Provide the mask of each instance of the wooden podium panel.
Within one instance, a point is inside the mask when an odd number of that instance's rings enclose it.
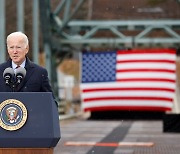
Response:
[[[53,154],[53,148],[0,148],[0,154]]]

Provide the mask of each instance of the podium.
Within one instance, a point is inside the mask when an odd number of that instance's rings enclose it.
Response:
[[[57,144],[60,139],[60,134],[59,117],[57,107],[52,96],[52,93],[48,92],[6,92],[1,92],[0,95],[0,154],[53,154],[53,149]]]

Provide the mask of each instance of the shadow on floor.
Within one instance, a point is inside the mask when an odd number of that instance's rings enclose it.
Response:
[[[102,111],[100,112],[91,112],[91,117],[90,115],[89,120],[117,120],[121,119],[122,120],[162,120],[164,115],[164,112],[157,112],[143,111],[145,112],[137,111]]]

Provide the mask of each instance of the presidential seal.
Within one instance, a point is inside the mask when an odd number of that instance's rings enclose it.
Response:
[[[10,99],[3,101],[0,105],[0,126],[4,129],[10,131],[12,131],[20,129],[25,123],[27,119],[27,110],[24,104],[18,100],[14,99]]]

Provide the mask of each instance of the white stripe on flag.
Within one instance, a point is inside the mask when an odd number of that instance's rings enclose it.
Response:
[[[171,108],[173,104],[171,102],[159,101],[155,100],[153,101],[145,100],[147,101],[141,100],[116,100],[110,101],[112,100],[103,100],[101,101],[94,101],[90,103],[88,102],[87,104],[87,102],[82,104],[83,109],[84,108],[96,107],[100,107],[107,106],[105,107],[112,106],[131,106],[129,107],[136,106],[152,107],[164,107]]]
[[[173,60],[177,57],[176,56],[175,54],[163,53],[152,53],[154,54],[150,53],[151,54],[145,53],[146,54],[139,53],[135,53],[137,54],[118,54],[117,57],[118,62],[120,60],[148,60],[146,59],[151,60],[165,60],[163,59],[167,60],[171,60],[175,61]]]
[[[132,62],[130,63],[118,63],[116,68],[117,70],[130,69],[144,69],[142,68],[149,69],[162,69],[171,70],[175,70],[176,66],[175,68],[175,64],[167,63],[159,63],[153,62],[153,63],[151,62],[150,64],[150,62],[143,64],[143,62]]]
[[[144,88],[148,87],[153,88],[164,88],[175,89],[175,83],[167,82],[161,82],[145,81],[129,81],[127,82],[111,82],[103,83],[105,82],[101,83],[102,82],[96,83],[84,83],[80,85],[81,89],[91,89],[98,88],[96,89],[101,88]]]
[[[176,79],[176,75],[174,73],[158,72],[144,72],[146,73],[142,72],[124,72],[120,73],[117,73],[117,79],[128,79],[132,78],[130,79],[137,78],[147,78],[162,79],[169,79],[174,80]]]
[[[175,92],[163,91],[161,90],[153,92],[149,90],[145,91],[144,89],[144,91],[140,90],[120,90],[116,91],[111,90],[105,91],[101,90],[103,91],[84,92],[82,96],[83,99],[91,98],[95,98],[110,97],[120,97],[124,96],[127,97],[160,97],[169,98],[173,99],[175,94],[173,93]]]

